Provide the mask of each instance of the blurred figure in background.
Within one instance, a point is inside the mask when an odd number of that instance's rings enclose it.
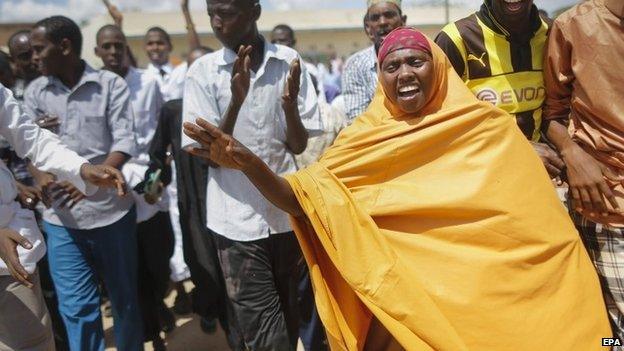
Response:
[[[373,45],[352,55],[346,62],[342,76],[342,92],[348,125],[357,117],[366,110],[372,99],[377,86],[377,68],[376,51],[383,40],[392,30],[405,25],[407,18],[401,11],[401,0],[367,0],[367,11],[364,22],[366,33]]]
[[[137,140],[138,156],[131,158],[122,169],[136,203],[137,219],[138,269],[139,301],[143,317],[145,341],[151,341],[155,351],[165,350],[164,340],[160,336],[160,330],[169,331],[175,329],[175,319],[163,301],[168,290],[170,273],[169,260],[173,253],[174,243],[174,236],[168,210],[168,198],[165,191],[164,196],[149,202],[145,200],[143,176],[148,167],[149,159],[148,151],[157,127],[159,115],[163,100],[156,78],[145,71],[128,66],[127,53],[127,40],[121,29],[115,25],[106,25],[97,31],[95,53],[103,62],[103,68],[124,77],[130,92],[130,100],[134,113],[134,128]]]

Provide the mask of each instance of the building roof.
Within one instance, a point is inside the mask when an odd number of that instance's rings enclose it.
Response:
[[[316,10],[274,11],[264,11],[258,21],[259,31],[268,33],[275,25],[283,23],[287,24],[297,31],[314,31],[344,29],[359,29],[363,27],[364,9],[320,9]],[[186,34],[185,22],[181,12],[150,13],[142,12],[126,12],[124,16],[124,32],[129,37],[142,37],[147,29],[155,25],[163,27],[173,36]],[[415,26],[440,26],[446,23],[444,7],[440,6],[419,6],[405,8],[404,12],[408,17],[408,24]],[[200,33],[212,33],[208,17],[205,11],[194,11],[192,14],[196,30]],[[455,20],[467,16],[476,9],[453,7],[450,10],[450,19]],[[93,18],[86,27],[96,26],[97,28],[111,21],[110,17],[105,15]]]

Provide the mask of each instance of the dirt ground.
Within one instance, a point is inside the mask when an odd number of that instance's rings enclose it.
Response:
[[[225,336],[222,330],[219,328],[215,334],[209,335],[202,332],[199,323],[199,317],[193,314],[182,316],[176,315],[177,320],[176,324],[178,328],[167,334],[161,332],[161,336],[165,337],[167,348],[170,351],[199,351],[197,350],[225,351],[229,350]],[[112,318],[104,318],[104,324],[106,343],[106,351],[112,351],[117,349],[114,346],[114,340],[113,323]],[[172,307],[176,295],[175,291],[172,291],[166,300],[167,306]],[[151,343],[145,343],[145,351],[152,351]],[[187,291],[192,290],[192,284],[187,282]]]
[[[182,316],[176,315],[177,320],[176,322],[177,328],[168,334],[160,333],[165,339],[168,351],[198,351],[202,350],[211,351],[230,351],[224,333],[220,328],[213,334],[209,335],[202,332],[199,323],[199,316],[192,314]],[[106,343],[106,351],[115,351],[114,342],[114,335],[112,318],[104,318],[103,322],[104,326]],[[176,294],[173,289],[166,299],[167,306],[172,307]],[[152,351],[151,343],[145,343],[145,351]],[[193,286],[190,282],[185,284],[187,291],[191,291]],[[300,342],[298,349],[300,351],[304,350]]]

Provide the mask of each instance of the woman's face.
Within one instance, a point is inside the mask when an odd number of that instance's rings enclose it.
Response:
[[[433,93],[434,73],[433,61],[430,54],[420,50],[412,49],[400,49],[389,54],[382,63],[380,69],[380,81],[388,98],[393,102],[398,105],[401,110],[407,113],[416,113],[422,109],[430,99]]]

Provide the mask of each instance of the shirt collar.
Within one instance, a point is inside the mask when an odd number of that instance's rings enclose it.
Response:
[[[497,21],[491,9],[491,0],[486,0],[482,5],[480,9],[476,14],[483,22],[486,26],[496,33],[504,36],[508,38],[514,39],[510,33]],[[528,38],[533,37],[543,26],[547,26],[540,16],[536,5],[532,5],[530,17],[531,22],[531,26],[530,31],[526,33],[531,35],[529,37],[527,34],[527,39]]]
[[[45,87],[54,86],[74,91],[83,85],[90,82],[100,84],[99,77],[99,71],[91,67],[89,64],[84,61],[81,61],[84,63],[85,67],[84,71],[78,83],[71,89],[64,85],[57,77],[53,76],[47,76],[48,81]]]
[[[230,65],[234,63],[237,57],[237,53],[232,50],[228,48],[224,47],[218,55],[215,61],[216,64],[220,66],[225,66]],[[264,54],[263,66],[269,59],[274,58],[280,60],[286,61],[287,59],[280,54],[276,45],[271,43],[263,38],[264,42]]]
[[[159,66],[152,63],[149,63],[148,68],[150,70],[154,70],[152,71],[159,72],[161,68],[166,74],[170,74],[173,70],[174,69],[173,65],[169,62],[168,62],[164,65]]]

